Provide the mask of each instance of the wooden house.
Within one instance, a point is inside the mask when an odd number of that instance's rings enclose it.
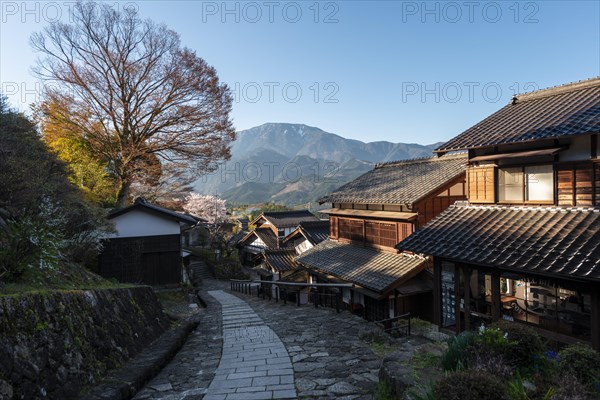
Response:
[[[281,241],[280,249],[276,250],[265,250],[255,257],[255,263],[258,266],[254,269],[260,274],[262,280],[274,282],[278,281],[294,283],[308,283],[308,274],[295,260],[296,256],[313,247],[319,243],[327,239],[329,234],[329,220],[313,220],[302,222]],[[300,305],[307,303],[309,293],[308,286],[298,286],[296,287],[288,287],[286,291],[291,300],[298,301]],[[276,287],[272,285],[273,295]]]
[[[318,221],[311,221],[301,222],[298,227],[284,238],[284,243],[291,243],[297,254],[300,254],[327,239],[329,235],[329,220],[320,220]]]
[[[600,166],[598,137],[600,130],[600,78],[517,95],[504,107],[438,148],[439,155],[456,150],[468,150],[468,202],[451,207],[417,232],[400,243],[396,248],[434,256],[434,320],[440,327],[457,331],[476,328],[481,324],[502,318],[531,326],[547,337],[561,342],[585,341],[600,349]]]
[[[354,289],[343,289],[343,301],[349,308],[371,320],[380,320],[410,312],[424,318],[431,318],[431,276],[427,271],[428,263],[426,258],[399,253],[394,246],[456,201],[465,199],[465,180],[466,154],[402,161],[382,164],[320,200],[321,203],[332,203],[332,209],[322,211],[329,214],[330,228],[329,238],[304,252],[295,259],[311,273],[310,282],[351,283],[355,285]]]
[[[256,228],[245,235],[238,243],[238,248],[240,248],[240,258],[245,265],[251,266],[255,266],[257,261],[257,256],[265,252],[287,248],[293,245],[290,243],[283,243],[285,236],[295,230],[301,222],[320,221],[315,215],[306,210],[299,210],[297,211],[265,212],[250,223]]]
[[[182,231],[188,227],[194,225],[198,222],[194,217],[151,204],[140,198],[133,205],[111,213],[108,218],[115,224],[116,232],[105,240],[103,250],[100,255],[98,264],[99,274],[106,278],[114,278],[122,282],[140,283],[152,285],[176,285],[182,282]]]

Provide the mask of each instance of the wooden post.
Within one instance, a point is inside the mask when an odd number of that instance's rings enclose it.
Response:
[[[593,286],[591,289],[591,330],[592,346],[595,350],[600,351],[600,284],[597,284],[595,288]]]
[[[501,304],[500,281],[500,272],[494,269],[491,274],[491,298],[492,316],[492,320],[496,321],[500,319],[501,311]]]
[[[442,327],[442,316],[441,283],[441,261],[439,257],[434,257],[433,282],[433,321],[438,327]]]
[[[298,290],[295,291],[296,295],[296,298],[297,306],[300,306],[300,291]]]
[[[467,330],[471,330],[470,317],[470,281],[471,271],[468,267],[463,265],[461,268],[462,270],[463,281],[464,301],[464,307],[465,329]]]
[[[460,283],[461,268],[458,264],[454,264],[454,286],[455,308],[455,318],[456,332],[462,332],[462,316],[460,306],[461,297],[460,294],[461,290]]]

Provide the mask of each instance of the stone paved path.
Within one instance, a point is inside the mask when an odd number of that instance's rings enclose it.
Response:
[[[347,312],[337,314],[335,310],[308,306],[297,307],[293,304],[259,299],[255,296],[229,292],[229,282],[204,280],[201,295],[207,305],[200,325],[169,365],[136,395],[135,399],[193,400],[199,399],[261,398],[277,397],[372,400],[382,360],[374,354],[369,346],[359,338],[360,333],[373,330],[372,324]]]
[[[190,335],[182,348],[168,365],[133,398],[137,400],[146,399],[179,400],[198,400],[203,398],[206,391],[213,379],[221,358],[222,346],[222,326],[221,307],[219,302],[201,290],[202,297],[207,305],[206,309],[201,310],[201,319],[197,329]]]
[[[297,397],[294,382],[294,374],[290,358],[285,347],[279,338],[250,307],[246,302],[233,295],[220,291],[207,292],[222,304],[223,332],[223,350],[219,366],[204,398],[206,400],[281,399]]]

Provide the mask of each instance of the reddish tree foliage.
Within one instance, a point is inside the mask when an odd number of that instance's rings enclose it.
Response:
[[[203,173],[215,168],[217,161],[230,158],[229,145],[236,135],[229,116],[232,100],[229,88],[219,81],[216,71],[193,51],[180,45],[179,35],[166,27],[140,18],[134,10],[116,11],[106,4],[84,3],[79,2],[73,8],[71,23],[55,22],[31,37],[31,46],[41,54],[35,73],[45,82],[45,104],[62,104],[62,107],[39,107],[46,117],[57,120],[79,134],[97,155],[108,162],[109,167],[119,183],[117,206],[124,206],[131,184],[140,178],[140,169],[155,156],[170,169]]]

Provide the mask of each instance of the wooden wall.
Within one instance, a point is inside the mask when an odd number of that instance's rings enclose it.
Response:
[[[457,201],[467,200],[467,190],[464,176],[461,177],[446,185],[442,188],[424,199],[414,204],[412,211],[418,213],[417,228],[424,225],[445,210],[451,205]],[[462,195],[451,195],[450,188],[458,185],[462,185]]]
[[[496,166],[484,166],[482,167],[470,167],[467,174],[468,196],[469,201],[473,203],[495,203],[495,182]]]
[[[561,163],[556,165],[556,189],[557,205],[562,206],[589,206],[600,205],[600,164],[589,161],[577,162]]]
[[[109,279],[114,278],[121,282],[138,283],[153,285],[179,284],[181,280],[181,258],[180,235],[165,235],[159,236],[124,238],[116,238],[105,241],[103,250],[99,257],[98,269],[101,276]]]
[[[367,246],[396,252],[394,246],[414,232],[414,224],[410,222],[403,222],[365,219],[330,216],[330,238],[339,240],[345,242],[351,242],[363,246]],[[388,228],[393,225],[393,229]]]

